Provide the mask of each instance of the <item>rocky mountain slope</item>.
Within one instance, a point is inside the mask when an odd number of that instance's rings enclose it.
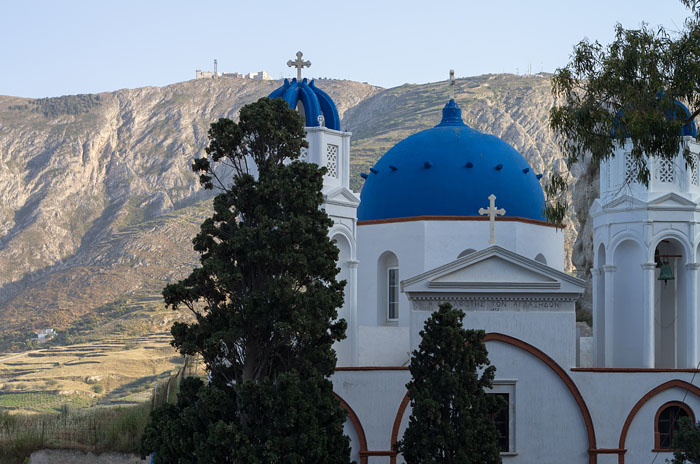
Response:
[[[240,79],[201,79],[166,86],[124,90],[88,96],[73,96],[35,100],[0,95],[0,299],[0,334],[47,327],[66,328],[99,307],[119,299],[155,301],[165,283],[185,276],[198,260],[189,243],[208,211],[211,192],[202,191],[189,167],[192,157],[203,155],[209,124],[220,117],[235,118],[240,107],[270,93],[281,82]],[[410,134],[437,124],[448,93],[445,83],[406,85],[388,90],[351,81],[319,80],[316,84],[330,94],[339,108],[343,129],[353,131],[351,151],[354,190],[361,190],[360,172],[366,171],[389,147]],[[490,75],[457,80],[456,97],[468,125],[503,138],[527,157],[534,169],[547,175],[563,158],[545,122],[552,100],[547,76]],[[579,225],[574,214],[565,230],[569,261]],[[585,208],[574,211],[585,215]]]

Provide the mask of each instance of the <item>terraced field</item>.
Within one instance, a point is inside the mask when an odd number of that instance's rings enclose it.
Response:
[[[183,364],[183,358],[169,344],[171,337],[166,331],[146,336],[125,336],[92,343],[55,347],[19,353],[0,355],[0,411],[5,410],[14,413],[36,413],[59,412],[63,410],[108,405],[134,405],[149,401],[156,381],[174,374]]]

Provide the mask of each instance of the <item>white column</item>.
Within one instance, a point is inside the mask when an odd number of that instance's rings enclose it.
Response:
[[[349,260],[347,263],[350,273],[350,281],[346,292],[350,292],[349,311],[351,321],[348,321],[348,337],[350,338],[351,346],[351,362],[353,366],[359,365],[358,327],[357,306],[357,272],[359,261],[357,260]]]
[[[648,368],[655,368],[655,307],[654,296],[656,263],[645,263],[641,264],[644,276],[643,283],[643,307],[642,314],[643,322],[642,365],[639,367]]]
[[[685,265],[686,269],[686,314],[686,353],[687,365],[677,367],[697,368],[699,360],[698,355],[698,336],[697,327],[698,319],[697,315],[698,287],[698,268],[700,268],[700,263],[689,263]]]
[[[592,298],[593,338],[593,367],[604,367],[604,344],[605,340],[604,335],[605,334],[604,319],[598,316],[600,312],[606,308],[599,308],[599,298],[601,273],[599,269],[593,268],[589,271],[591,272],[592,286]]]
[[[614,310],[615,312],[614,303],[614,274],[616,270],[616,266],[612,265],[606,265],[602,267],[605,274],[605,320],[604,324],[605,328],[605,352],[604,357],[605,363],[605,367],[614,367]]]

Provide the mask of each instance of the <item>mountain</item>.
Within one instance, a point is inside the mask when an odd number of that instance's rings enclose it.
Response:
[[[166,283],[184,277],[198,262],[190,244],[200,222],[209,214],[212,192],[202,190],[190,168],[191,158],[203,155],[210,123],[221,117],[236,118],[240,107],[270,93],[282,82],[226,78],[193,80],[162,87],[128,89],[105,93],[33,100],[0,95],[0,301],[1,336],[47,327],[65,329],[76,325],[117,301],[126,305],[159,305],[159,292]],[[448,93],[444,82],[384,89],[364,83],[323,79],[316,83],[335,100],[342,119],[342,128],[353,132],[351,150],[352,188],[361,190],[360,172],[366,171],[387,149],[406,136],[437,124]],[[487,75],[456,80],[456,99],[462,108],[465,122],[477,129],[497,135],[518,149],[537,171],[547,175],[561,163],[562,155],[546,123],[552,100],[548,76]],[[579,225],[574,210],[565,230],[568,268]]]

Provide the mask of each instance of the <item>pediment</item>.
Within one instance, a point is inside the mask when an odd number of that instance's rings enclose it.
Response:
[[[330,204],[334,204],[342,206],[348,206],[357,207],[360,202],[359,198],[355,193],[344,187],[336,187],[334,189],[324,193],[324,199],[326,203]]]
[[[498,256],[494,255],[466,266],[461,267],[454,271],[436,277],[429,280],[429,287],[439,287],[482,286],[486,285],[493,286],[504,285],[512,288],[521,286],[530,287],[534,285],[550,288],[560,288],[559,283],[551,277]]]
[[[630,195],[626,194],[618,197],[604,205],[603,204],[603,209],[626,209],[645,208],[648,204]]]
[[[696,203],[686,198],[675,193],[669,193],[649,202],[648,204],[650,207],[671,208],[676,208],[680,207],[684,209],[689,208],[694,208],[697,206]]]
[[[546,265],[497,246],[492,246],[401,282],[402,291],[409,293],[455,292],[484,293],[504,292],[509,293],[582,293],[585,286],[585,282]]]

